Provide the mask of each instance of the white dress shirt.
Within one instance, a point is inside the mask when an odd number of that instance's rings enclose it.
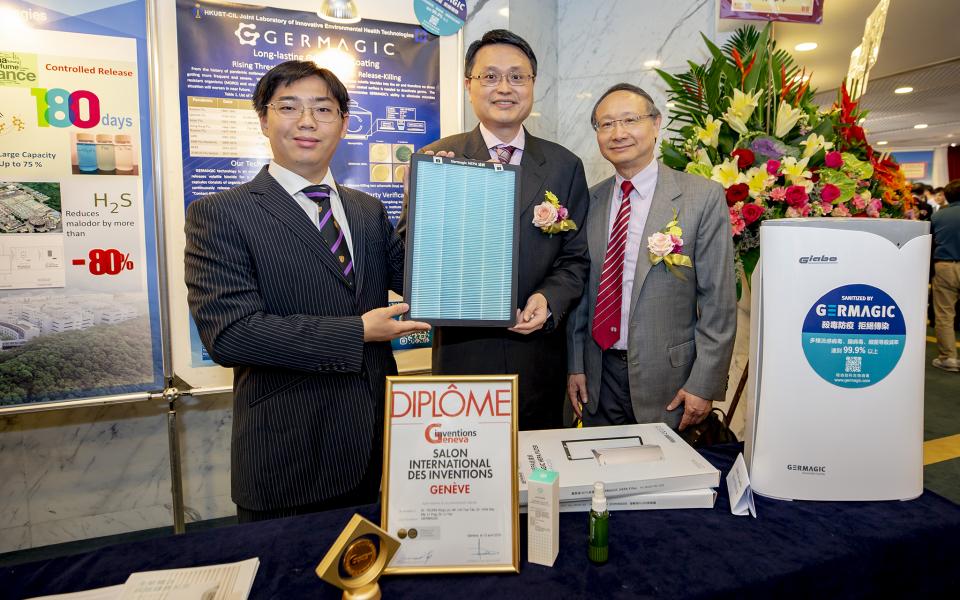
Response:
[[[620,325],[620,338],[612,347],[619,350],[626,350],[629,332],[628,327],[633,284],[638,260],[647,258],[646,244],[642,237],[657,181],[658,169],[658,162],[654,160],[630,180],[635,189],[630,193],[630,215],[626,237],[622,283],[622,301]],[[622,201],[621,188],[624,178],[616,174],[608,224],[608,241]]]
[[[502,144],[512,146],[515,148],[510,160],[509,164],[519,166],[522,158],[525,141],[525,132],[522,126],[513,140],[506,142],[502,141],[481,123],[479,126],[480,131],[491,158],[499,163],[499,159],[494,147]]]
[[[318,207],[316,203],[305,195],[302,190],[306,187],[315,184],[271,160],[268,171],[287,193],[293,197],[318,229],[320,224]],[[329,167],[321,183],[331,187],[330,198],[333,215],[344,234],[345,241],[350,252],[351,257],[355,257],[352,244],[352,239],[342,200],[339,196],[337,187]]]

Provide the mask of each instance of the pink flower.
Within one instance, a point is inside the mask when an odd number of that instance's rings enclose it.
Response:
[[[769,193],[770,200],[779,202],[785,200],[786,196],[786,188],[782,187],[774,187]]]
[[[802,206],[799,208],[800,216],[805,217],[809,216],[810,213],[812,209],[812,205],[810,204],[806,204]]]
[[[566,207],[562,206],[561,205],[558,209],[558,213],[557,222],[559,222],[565,220],[568,216],[568,211]]]
[[[848,208],[844,203],[839,203],[841,204],[836,205],[830,213],[831,216],[836,217],[849,217],[851,213]]]
[[[821,191],[821,198],[823,202],[831,203],[835,200],[841,195],[841,191],[836,185],[827,183],[829,184],[824,185]]]
[[[843,164],[843,160],[840,152],[836,151],[831,151],[826,154],[824,162],[825,166],[832,169],[836,169],[840,168]]]
[[[735,236],[741,234],[747,225],[739,212],[735,207],[730,207],[729,212],[732,230],[732,235]]]
[[[780,161],[776,160],[768,160],[766,164],[766,170],[769,175],[777,175],[781,166]]]
[[[880,209],[882,206],[881,200],[874,198],[869,203],[866,210],[867,215],[870,217],[876,218],[880,216]]]
[[[801,216],[799,211],[793,207],[788,207],[785,212],[785,216],[788,218],[797,218]]]
[[[558,210],[553,204],[547,201],[544,201],[536,206],[534,210],[534,217],[532,222],[534,226],[542,228],[557,222]]]
[[[674,244],[672,252],[678,254],[682,253],[683,245],[684,243],[682,238],[675,235],[671,235],[671,240]]]
[[[858,210],[863,210],[866,206],[868,201],[859,195],[854,195],[852,199],[852,203],[854,207]]]
[[[660,232],[652,234],[648,239],[648,250],[653,254],[659,257],[664,257],[668,255],[672,252],[675,245],[673,240],[673,236]]]

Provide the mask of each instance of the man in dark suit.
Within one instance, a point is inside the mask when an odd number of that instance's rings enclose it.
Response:
[[[232,497],[244,522],[370,502],[377,498],[381,476],[385,376],[397,373],[389,340],[430,327],[422,323],[397,321],[391,318],[408,310],[405,304],[387,308],[388,289],[402,292],[403,246],[378,199],[336,184],[328,166],[347,127],[349,94],[333,73],[309,62],[289,61],[272,68],[257,84],[252,101],[275,158],[250,182],[192,203],[187,211],[185,268],[189,304],[201,338],[216,363],[234,368],[234,415],[231,460]]]
[[[555,194],[568,217],[579,227],[586,220],[588,196],[582,161],[562,146],[529,134],[522,125],[532,110],[537,63],[534,52],[524,39],[506,30],[492,30],[470,45],[465,57],[465,87],[480,125],[470,132],[443,138],[421,150],[483,161],[493,160],[521,166],[521,186],[516,213],[519,224],[519,244],[517,325],[509,330],[493,328],[438,327],[434,335],[433,374],[519,374],[519,425],[521,429],[561,428],[565,391],[566,357],[565,320],[581,293],[589,263],[586,239],[579,229],[550,235],[537,226],[544,210],[536,211],[548,192]],[[405,210],[397,229],[405,234]]]

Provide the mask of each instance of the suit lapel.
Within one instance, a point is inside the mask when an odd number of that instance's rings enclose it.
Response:
[[[265,166],[251,183],[251,190],[261,207],[285,225],[307,247],[316,254],[322,264],[326,265],[346,286],[348,283],[337,260],[327,247],[316,225],[310,221],[303,209],[299,205],[268,172]]]
[[[360,204],[354,201],[353,191],[342,187],[338,183],[337,188],[346,216],[352,243],[352,258],[354,265],[353,271],[356,288],[356,295],[360,295],[363,283],[364,268],[366,260],[365,225],[367,221],[364,217]]]
[[[609,214],[615,177],[611,177],[599,185],[591,198],[588,216],[588,228],[587,232],[591,259],[591,268],[600,273],[604,262],[609,239]]]
[[[523,222],[525,212],[532,211],[533,207],[544,200],[544,188],[547,172],[545,166],[546,160],[539,139],[531,135],[525,130],[525,145],[521,159],[521,197],[518,202],[517,213],[519,221]],[[561,204],[566,204],[567,199],[559,198]]]
[[[664,228],[667,223],[672,219],[674,210],[680,211],[680,204],[677,200],[681,194],[680,190],[675,181],[673,171],[661,163],[658,166],[657,181],[641,240],[631,297],[630,312],[631,317],[635,312],[645,279],[651,268],[646,242],[650,236]],[[680,228],[684,227],[681,213]]]
[[[485,142],[478,126],[477,125],[467,138],[463,153],[464,158],[480,161],[489,161],[491,158],[489,150],[486,146]]]

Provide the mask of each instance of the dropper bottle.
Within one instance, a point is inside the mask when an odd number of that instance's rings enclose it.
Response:
[[[602,482],[595,482],[589,519],[588,554],[589,560],[596,564],[605,564],[608,559],[608,536],[609,514],[607,508],[607,502],[604,492],[604,486]]]

